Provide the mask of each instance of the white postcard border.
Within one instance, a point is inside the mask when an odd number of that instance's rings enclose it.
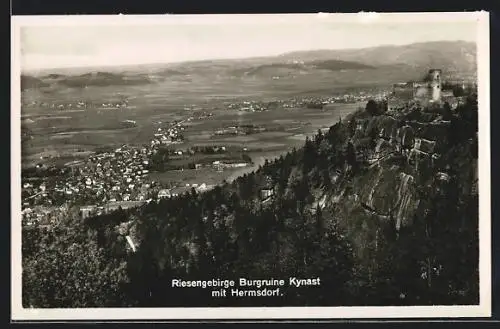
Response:
[[[222,18],[243,23],[252,21],[257,15],[163,15],[65,16],[13,16],[11,26],[11,197],[11,319],[31,321],[48,320],[53,321],[76,320],[157,320],[262,319],[338,319],[356,318],[361,319],[386,318],[452,318],[487,317],[491,316],[491,212],[490,179],[490,147],[489,34],[489,13],[483,12],[437,13],[404,13],[318,14],[321,19],[332,19],[336,22],[363,23],[371,23],[383,20],[398,23],[413,21],[477,21],[478,102],[479,106],[479,179],[480,227],[479,231],[480,251],[480,304],[473,306],[436,306],[330,307],[278,307],[158,308],[96,308],[74,309],[30,309],[22,307],[21,277],[22,271],[21,256],[21,208],[20,91],[20,60],[21,56],[20,43],[20,26],[35,25],[98,25],[129,24],[142,25],[167,24],[175,21],[188,23],[193,21],[220,24]],[[264,21],[277,20],[285,22],[303,14],[289,14],[285,15],[261,15]]]

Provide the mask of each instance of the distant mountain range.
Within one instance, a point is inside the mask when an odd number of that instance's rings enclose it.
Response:
[[[278,57],[285,60],[299,60],[303,61],[318,60],[344,60],[353,61],[375,66],[403,64],[415,67],[432,67],[446,69],[452,69],[462,71],[472,71],[476,70],[476,47],[475,43],[462,41],[439,41],[435,42],[417,43],[408,45],[398,46],[391,46],[391,45],[360,49],[330,50],[302,51],[293,52],[284,54]]]
[[[385,76],[391,79],[415,79],[417,74],[421,74],[430,68],[440,68],[444,70],[469,74],[476,72],[476,44],[462,41],[443,41],[437,42],[418,43],[401,46],[383,46],[360,49],[297,51],[276,56],[244,59],[205,60],[180,63],[139,65],[126,67],[90,68],[52,70],[30,74],[26,73],[21,76],[21,90],[65,87],[72,88],[138,85],[142,85],[172,80],[177,80],[202,78],[210,81],[216,78],[241,79],[261,79],[267,81],[271,79],[285,79],[300,76],[324,76],[338,71],[339,79],[348,77],[350,72],[359,80],[369,80],[376,75],[378,81]]]

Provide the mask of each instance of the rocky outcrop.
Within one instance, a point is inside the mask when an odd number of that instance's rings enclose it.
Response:
[[[396,229],[399,230],[402,224],[406,224],[410,222],[417,208],[419,201],[418,197],[415,192],[414,177],[408,174],[402,173],[399,176],[400,181],[397,192],[397,196],[398,198],[395,209]]]
[[[371,244],[376,245],[373,235],[374,223],[385,223],[393,227],[397,232],[406,227],[411,227],[414,221],[428,212],[430,195],[445,195],[454,181],[463,181],[460,192],[469,195],[477,194],[477,160],[470,161],[474,141],[470,141],[470,146],[450,154],[450,122],[441,120],[438,114],[413,111],[405,113],[393,113],[370,117],[363,113],[353,116],[356,123],[350,142],[355,146],[358,160],[363,163],[360,170],[348,176],[345,166],[337,177],[335,186],[326,200],[326,204],[345,226],[360,253],[366,253],[366,246]],[[457,164],[449,164],[453,160]]]

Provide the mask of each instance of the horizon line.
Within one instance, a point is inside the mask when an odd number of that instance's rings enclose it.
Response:
[[[49,67],[43,68],[24,68],[20,64],[20,74],[31,73],[42,73],[57,70],[74,70],[87,69],[114,68],[112,69],[121,68],[125,68],[155,65],[164,65],[175,64],[194,63],[216,61],[233,61],[258,59],[275,58],[298,52],[337,51],[361,50],[388,47],[402,47],[421,44],[442,43],[464,43],[473,44],[477,47],[477,42],[469,41],[462,39],[457,39],[455,40],[436,40],[416,42],[412,42],[404,44],[381,44],[376,46],[362,47],[338,48],[297,49],[277,54],[273,54],[261,56],[245,57],[212,58],[187,60],[181,61],[155,62],[134,63],[128,64],[117,64],[115,65],[111,64],[100,65],[78,66]]]

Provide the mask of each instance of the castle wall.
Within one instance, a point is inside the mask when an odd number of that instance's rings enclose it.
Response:
[[[414,95],[414,92],[413,85],[409,83],[402,83],[398,84],[394,84],[393,87],[393,97],[395,97],[404,100],[409,100],[413,99]]]
[[[429,97],[430,93],[429,91],[429,87],[427,86],[420,86],[422,85],[415,87],[415,98],[424,98]]]
[[[405,100],[409,100],[413,99],[414,95],[414,91],[413,88],[398,88],[393,91],[393,96],[397,98]]]

